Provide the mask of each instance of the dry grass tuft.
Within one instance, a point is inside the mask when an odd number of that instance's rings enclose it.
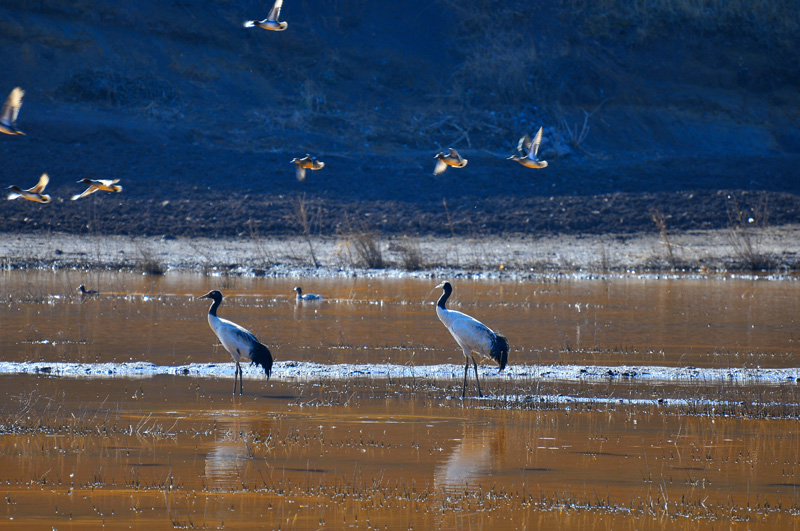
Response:
[[[291,201],[295,217],[309,248],[309,253],[314,267],[320,267],[320,263],[317,257],[313,243],[312,236],[312,230],[316,227],[318,232],[322,215],[321,205],[317,207],[316,211],[312,211],[312,207],[306,199],[305,192],[302,196],[298,196]]]
[[[396,246],[396,248],[400,255],[402,268],[408,271],[417,271],[425,269],[426,265],[424,254],[418,241],[404,236],[402,243]]]
[[[739,263],[734,265],[746,270],[755,271],[766,271],[774,269],[777,265],[777,259],[761,251],[761,237],[768,224],[769,212],[767,200],[763,199],[753,208],[746,208],[733,196],[729,195],[727,203],[728,215],[728,238]]]

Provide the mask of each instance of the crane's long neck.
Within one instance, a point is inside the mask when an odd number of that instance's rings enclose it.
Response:
[[[215,299],[213,303],[208,312],[210,316],[217,317],[217,310],[219,306],[221,303],[221,299]]]
[[[440,297],[437,303],[437,306],[442,309],[446,309],[446,303],[452,291],[449,287],[450,286],[446,286],[444,289],[443,293]]]

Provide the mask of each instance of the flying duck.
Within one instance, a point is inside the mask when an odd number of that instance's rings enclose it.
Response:
[[[4,104],[0,113],[0,132],[12,135],[25,135],[16,128],[16,122],[19,111],[22,104],[22,100],[25,93],[20,87],[16,87],[11,92]]]
[[[285,30],[288,26],[288,22],[279,22],[278,19],[279,18],[283,0],[276,0],[266,19],[260,21],[256,20],[252,20],[244,22],[244,27],[251,27],[258,26],[266,30],[279,31]]]
[[[518,154],[513,155],[506,160],[515,160],[527,168],[541,169],[547,167],[547,161],[540,161],[537,156],[542,138],[543,128],[540,127],[533,140],[526,134],[520,139],[517,148]]]
[[[8,196],[9,201],[21,197],[28,200],[43,203],[49,203],[51,200],[51,195],[42,193],[49,182],[49,178],[47,173],[43,173],[40,178],[36,186],[33,187],[26,190],[21,189],[20,187],[15,185],[9,186],[9,189],[13,191]]]
[[[438,317],[448,330],[462,349],[466,359],[462,397],[464,399],[470,359],[472,360],[479,397],[483,396],[480,389],[477,366],[473,353],[477,353],[498,363],[501,372],[507,364],[509,345],[507,338],[494,332],[485,325],[472,317],[461,312],[447,309],[446,303],[453,290],[450,282],[445,281],[435,287],[441,288],[443,292],[437,303],[436,311]]]
[[[313,293],[309,293],[303,294],[301,286],[296,286],[293,290],[297,293],[296,300],[301,301],[305,301],[322,300],[326,298],[319,294]]]
[[[438,159],[433,173],[435,175],[440,175],[450,166],[458,168],[462,168],[466,166],[468,161],[460,156],[456,150],[452,148],[448,148],[448,154],[446,155],[441,152],[435,155],[435,158]]]
[[[118,193],[122,191],[122,186],[116,184],[121,179],[108,180],[110,179],[100,180],[95,180],[84,178],[76,182],[88,185],[89,186],[85,191],[80,194],[75,195],[70,198],[74,201],[94,193],[99,190]]]
[[[243,392],[242,379],[242,371],[239,360],[243,357],[250,360],[254,364],[262,366],[268,378],[270,377],[273,363],[273,359],[270,350],[258,340],[250,331],[235,323],[217,316],[217,310],[221,303],[223,296],[219,290],[213,290],[197,299],[209,298],[213,301],[208,313],[208,321],[210,326],[222,345],[232,355],[236,366],[234,378],[234,387],[233,392],[235,396],[236,386],[236,378],[238,374],[239,380],[240,396]]]
[[[306,174],[306,169],[315,170],[321,169],[325,166],[324,162],[319,161],[316,157],[306,154],[306,156],[300,159],[294,157],[291,162],[296,164],[296,176],[298,181],[304,181]]]

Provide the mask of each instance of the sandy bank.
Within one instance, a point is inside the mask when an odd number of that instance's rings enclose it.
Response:
[[[749,260],[761,260],[771,265],[770,271],[780,273],[796,271],[800,266],[797,243],[800,239],[800,225],[751,230],[746,236],[728,230],[692,231],[668,235],[669,247],[661,234],[579,236],[460,238],[377,238],[368,242],[338,238],[243,238],[230,240],[199,238],[162,239],[149,237],[87,236],[54,233],[37,235],[6,233],[0,240],[0,255],[4,269],[31,268],[130,269],[154,272],[171,270],[276,276],[323,276],[353,274],[377,276],[426,275],[445,269],[454,274],[477,274],[495,277],[510,277],[534,273],[573,272],[596,273],[666,272],[675,270],[683,272],[719,272],[748,270]],[[364,261],[377,257],[385,263],[383,268],[367,268]],[[375,245],[373,250],[364,250],[364,243]]]

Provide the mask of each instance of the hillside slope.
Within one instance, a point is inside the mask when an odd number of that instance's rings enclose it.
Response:
[[[763,223],[800,223],[800,131],[800,69],[792,38],[800,35],[800,6],[774,1],[770,12],[693,13],[679,1],[663,1],[650,13],[638,12],[622,1],[532,6],[526,2],[392,2],[286,0],[282,16],[290,27],[282,33],[242,28],[243,20],[264,17],[269,6],[261,2],[0,1],[0,43],[7,52],[3,92],[19,84],[27,91],[18,126],[29,136],[0,138],[5,184],[32,185],[41,172],[49,172],[54,203],[44,206],[16,201],[0,205],[0,231],[56,230],[82,233],[228,235],[260,233],[287,234],[300,231],[302,210],[314,233],[329,234],[356,228],[414,234],[491,234],[545,232],[633,232],[655,229],[651,213],[659,209],[672,229],[724,227],[741,212]],[[528,170],[507,160],[521,134],[541,125],[546,126],[542,154],[551,164],[545,171]],[[97,194],[79,202],[63,201],[81,187],[73,182],[83,177],[123,179],[122,195]],[[452,145],[470,160],[468,167],[432,177],[433,153]],[[311,151],[328,165],[297,183],[289,159]],[[762,32],[767,15],[783,21]]]

